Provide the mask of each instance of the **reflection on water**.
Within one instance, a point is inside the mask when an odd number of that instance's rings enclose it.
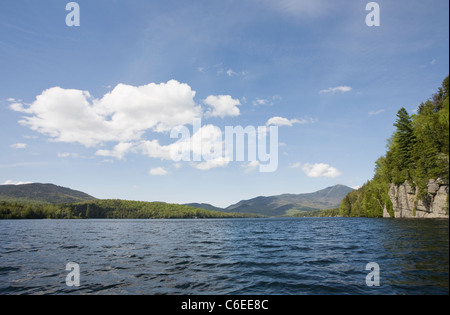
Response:
[[[432,291],[434,287],[447,288],[448,293],[449,256],[448,255],[449,238],[448,229],[448,220],[416,220],[415,219],[398,221],[392,219],[387,222],[390,233],[384,237],[383,245],[389,255],[388,259],[389,267],[386,271],[386,280],[391,286],[413,293],[417,290],[428,289]]]
[[[448,294],[449,269],[448,252],[448,220],[394,220],[351,218],[305,218],[301,219],[172,220],[140,220],[0,221],[0,294],[212,294],[294,294]],[[68,262],[77,262],[80,266],[81,286],[75,290],[65,285],[65,267]],[[365,268],[370,261],[379,264],[381,271],[381,286],[369,288],[364,281],[368,273]]]

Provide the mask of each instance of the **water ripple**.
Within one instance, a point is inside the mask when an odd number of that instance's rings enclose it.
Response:
[[[308,218],[302,219],[188,220],[148,220],[0,221],[2,236],[0,243],[0,294],[248,294],[293,294],[448,294],[449,267],[448,250],[448,220],[392,220]],[[81,288],[74,289],[65,286],[66,266],[69,261],[80,263]],[[382,270],[381,287],[369,288],[365,283],[368,262],[377,262]]]

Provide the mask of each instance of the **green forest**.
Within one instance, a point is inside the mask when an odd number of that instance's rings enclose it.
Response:
[[[417,110],[417,114],[410,115],[404,107],[397,112],[397,118],[394,124],[396,130],[387,143],[387,153],[376,161],[375,172],[373,179],[369,181],[360,189],[349,193],[342,202],[339,211],[341,216],[352,217],[382,217],[385,205],[390,214],[393,215],[393,206],[388,195],[391,183],[399,185],[407,181],[412,184],[419,194],[419,198],[426,198],[427,192],[427,184],[430,179],[442,178],[445,183],[449,183],[449,76],[443,82],[437,93],[424,103],[420,104]]]
[[[9,202],[0,202],[0,219],[165,219],[188,218],[237,218],[256,217],[256,215],[227,213],[205,210],[177,204],[169,204],[158,202],[147,202],[116,200],[96,200],[69,204],[53,204],[31,203]]]

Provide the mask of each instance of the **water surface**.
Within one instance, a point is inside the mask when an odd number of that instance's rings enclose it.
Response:
[[[187,220],[44,220],[0,221],[0,294],[170,294],[181,295],[192,294],[209,295],[240,294],[263,295],[351,294],[449,294],[449,247],[448,220],[396,220],[353,218],[302,218],[298,219],[231,219]],[[80,288],[67,287],[65,280],[68,273],[65,268],[68,261],[80,264]],[[376,262],[380,267],[380,287],[366,286],[366,264]]]

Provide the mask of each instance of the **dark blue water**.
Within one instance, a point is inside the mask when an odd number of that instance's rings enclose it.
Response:
[[[0,294],[161,294],[242,295],[367,294],[449,294],[449,247],[448,220],[400,220],[332,218],[304,218],[300,219],[173,220],[134,220],[0,221]],[[67,287],[65,280],[68,273],[65,269],[68,262],[78,263],[80,267],[80,287]],[[380,287],[366,286],[366,264],[376,262],[380,268]]]

